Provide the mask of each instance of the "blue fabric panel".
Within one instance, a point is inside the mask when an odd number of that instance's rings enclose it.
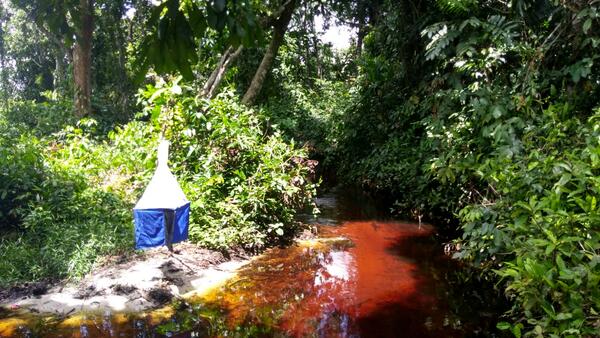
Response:
[[[145,249],[158,246],[165,245],[165,230],[164,209],[134,209],[135,236],[136,244],[136,249]],[[184,241],[188,239],[188,231],[190,207],[190,202],[175,210],[175,223],[173,237],[173,243]]]
[[[165,236],[164,217],[162,209],[135,209],[134,214],[136,248],[137,249],[142,249],[165,245]]]
[[[175,224],[173,238],[173,243],[181,242],[182,241],[187,240],[188,236],[189,215],[190,211],[190,203],[188,203],[183,206],[175,210]]]

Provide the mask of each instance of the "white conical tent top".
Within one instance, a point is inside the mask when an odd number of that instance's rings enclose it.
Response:
[[[168,151],[169,143],[165,140],[161,140],[158,149],[158,166],[153,176],[144,193],[133,209],[176,209],[188,203],[189,202],[185,196],[175,177],[168,167]]]

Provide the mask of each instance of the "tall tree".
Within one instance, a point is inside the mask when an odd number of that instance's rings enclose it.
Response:
[[[74,102],[75,112],[78,117],[82,117],[91,114],[91,76],[92,54],[93,20],[93,10],[94,0],[80,0],[78,8],[78,18],[76,21],[76,38],[73,51],[73,66],[74,88]]]
[[[279,18],[274,22],[273,27],[272,37],[260,65],[256,71],[249,87],[243,97],[242,102],[247,105],[252,105],[261,90],[267,75],[271,68],[274,60],[282,43],[297,2],[296,0],[288,0],[283,6],[283,11]]]
[[[261,35],[261,28],[255,23],[254,4],[249,0],[216,0],[203,2],[191,0],[166,0],[153,9],[147,25],[153,28],[140,45],[138,62],[139,76],[144,76],[146,72],[151,66],[158,73],[172,73],[178,71],[185,79],[192,80],[194,76],[192,67],[198,63],[198,43],[205,35],[207,28],[219,32],[220,36],[226,40],[226,49],[218,65],[227,67],[229,58],[237,54],[233,52],[241,45],[254,45]],[[218,68],[209,79],[212,82],[217,79]],[[205,87],[211,87],[213,83],[208,83]]]
[[[55,86],[60,82],[57,78],[61,78],[64,68],[64,58],[72,55],[73,64],[74,106],[75,114],[80,117],[90,114],[91,110],[91,77],[92,55],[92,41],[94,25],[94,0],[72,0],[68,1],[46,0],[11,0],[15,5],[26,13],[28,18],[35,22],[38,28],[49,40],[55,42],[56,48]]]
[[[5,12],[4,7],[2,3],[0,3],[0,74],[1,80],[0,84],[4,103],[4,108],[8,110],[8,75],[6,69],[6,59],[5,36]]]
[[[236,48],[233,44],[229,44],[225,51],[221,56],[217,64],[206,81],[200,94],[201,96],[211,98],[215,95],[220,84],[225,77],[225,75],[229,68],[234,64],[241,54],[244,49],[243,43]],[[258,21],[260,30],[269,30],[282,14],[286,7],[281,6],[275,13],[261,17]]]
[[[236,50],[230,45],[221,57],[216,67],[211,74],[205,83],[201,92],[201,96],[211,98],[214,96],[228,69],[235,61],[239,56],[243,49],[243,45],[240,45]]]
[[[384,4],[384,0],[332,0],[332,8],[338,21],[357,30],[356,44],[355,51],[356,56],[360,56],[362,53],[364,38],[377,23],[380,18],[382,7]],[[404,2],[397,2],[398,5],[404,5]],[[411,1],[411,6],[415,7],[415,5]]]

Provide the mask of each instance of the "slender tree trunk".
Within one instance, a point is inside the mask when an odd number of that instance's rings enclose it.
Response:
[[[241,44],[234,53],[230,54],[226,61],[217,69],[217,73],[215,78],[211,86],[206,95],[209,98],[213,98],[224,77],[225,74],[228,69],[235,61],[239,56],[244,47]]]
[[[80,16],[79,25],[76,30],[76,40],[73,53],[73,59],[74,97],[74,106],[76,116],[81,117],[91,114],[91,75],[92,53],[93,21],[93,0],[79,0],[79,12]]]
[[[309,35],[311,31],[310,26],[308,20],[308,16],[311,15],[309,8],[309,3],[308,1],[304,3],[303,28],[305,33],[303,41],[305,49],[305,56],[304,54],[305,63],[306,77],[312,85],[312,78],[313,74],[312,67],[310,46],[311,40]]]
[[[216,67],[211,74],[205,83],[201,92],[201,96],[206,97],[208,96],[208,94],[212,87],[219,71],[223,66],[226,62],[230,55],[232,51],[232,47],[230,45],[225,51],[218,62]]]
[[[124,28],[121,23],[121,19],[125,13],[125,3],[121,2],[119,7],[113,17],[113,24],[116,29],[111,29],[111,35],[113,35],[116,47],[118,60],[118,81],[117,87],[119,91],[118,100],[117,104],[120,109],[119,114],[126,114],[126,112],[130,96],[128,91],[129,83],[126,70],[126,52],[125,48],[126,44],[126,38],[124,32]]]
[[[311,18],[311,31],[313,46],[313,58],[315,59],[316,65],[317,76],[320,80],[321,79],[323,74],[322,64],[320,58],[320,52],[318,35],[317,34],[315,24],[315,19],[314,14]]]
[[[283,42],[284,36],[292,16],[296,4],[296,0],[292,0],[287,3],[280,17],[278,18],[273,27],[273,34],[272,39],[254,76],[251,83],[242,100],[242,103],[249,106],[253,104],[260,91],[261,90],[267,75],[278,52],[279,48]]]
[[[0,76],[1,80],[0,85],[2,86],[1,90],[3,95],[3,99],[4,103],[3,107],[7,112],[9,109],[9,96],[8,89],[9,91],[8,77],[9,75],[6,68],[6,51],[5,44],[6,46],[5,36],[6,32],[5,31],[4,24],[6,16],[5,15],[5,10],[2,3],[0,3]]]
[[[362,54],[363,39],[364,35],[363,27],[359,27],[357,35],[356,55],[358,57],[360,57]]]
[[[225,73],[226,73],[230,66],[234,63],[241,53],[244,47],[241,44],[232,54],[233,47],[228,47],[221,57],[216,67],[211,74],[205,83],[201,92],[200,96],[208,98],[214,97],[219,86],[224,78]]]
[[[118,46],[119,71],[120,75],[120,82],[119,86],[121,99],[120,97],[121,114],[125,114],[128,104],[130,98],[129,94],[128,87],[129,82],[127,78],[126,65],[126,53],[125,46],[126,42],[122,32],[120,28],[119,28],[117,32]]]
[[[66,65],[64,60],[65,56],[60,48],[55,51],[55,69],[53,75],[53,90],[62,95],[65,91],[64,92],[66,77]]]
[[[206,81],[199,95],[202,97],[213,98],[223,79],[225,74],[230,66],[234,63],[241,53],[243,49],[243,46],[239,46],[234,53],[233,47],[229,46],[224,52],[212,73]],[[287,7],[293,0],[289,0],[278,9],[277,13],[272,16],[261,18],[260,25],[265,29],[277,22],[278,18],[282,16]]]
[[[358,19],[358,28],[356,46],[356,57],[360,57],[362,53],[363,41],[365,34],[366,34],[365,19],[363,15],[361,15]]]

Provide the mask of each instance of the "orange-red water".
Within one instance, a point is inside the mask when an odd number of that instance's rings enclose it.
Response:
[[[285,332],[300,336],[316,333],[328,336],[332,335],[351,336],[361,334],[367,336],[393,336],[400,333],[412,336],[421,335],[426,318],[423,314],[422,309],[430,310],[436,307],[436,299],[423,288],[427,282],[419,272],[417,261],[419,257],[411,258],[399,255],[394,248],[399,244],[414,238],[432,235],[432,227],[394,222],[370,221],[348,221],[334,228],[321,228],[323,233],[328,236],[343,236],[349,238],[355,246],[340,251],[334,250],[317,254],[320,264],[315,271],[299,272],[310,274],[308,281],[291,274],[283,289],[303,290],[304,299],[282,316],[281,327]],[[275,293],[280,295],[282,290],[271,289]]]
[[[205,300],[227,313],[227,327],[261,328],[268,335],[336,337],[453,337],[492,336],[497,334],[493,328],[498,314],[494,306],[496,294],[476,284],[464,282],[464,269],[442,253],[441,244],[435,238],[435,229],[429,225],[385,220],[381,220],[376,212],[359,198],[340,200],[332,195],[318,200],[323,213],[317,221],[320,237],[333,239],[329,244],[313,247],[300,246],[282,249],[274,249],[242,270],[239,279]],[[334,241],[335,237],[348,240]]]
[[[45,336],[127,336],[150,337],[162,334],[180,337],[213,336],[380,337],[463,337],[496,335],[494,328],[498,312],[494,307],[494,293],[476,284],[465,283],[461,268],[453,261],[443,255],[433,227],[426,225],[380,220],[358,200],[358,204],[342,202],[332,196],[319,200],[323,214],[317,221],[321,237],[330,239],[311,245],[299,245],[271,250],[242,269],[236,278],[214,292],[185,304],[170,321],[163,325],[151,326],[140,318],[116,325],[107,318],[95,321],[100,325],[88,325],[79,329],[41,329]]]
[[[352,243],[314,248],[292,248],[272,250],[266,257],[255,262],[241,271],[239,282],[224,288],[210,300],[228,312],[230,327],[266,324],[276,332],[291,336],[394,337],[460,337],[465,335],[464,329],[454,327],[443,300],[438,298],[435,281],[419,267],[419,262],[432,260],[432,246],[418,240],[432,236],[433,230],[431,226],[387,221],[348,221],[336,226],[320,226],[321,234],[326,237],[346,236]]]

